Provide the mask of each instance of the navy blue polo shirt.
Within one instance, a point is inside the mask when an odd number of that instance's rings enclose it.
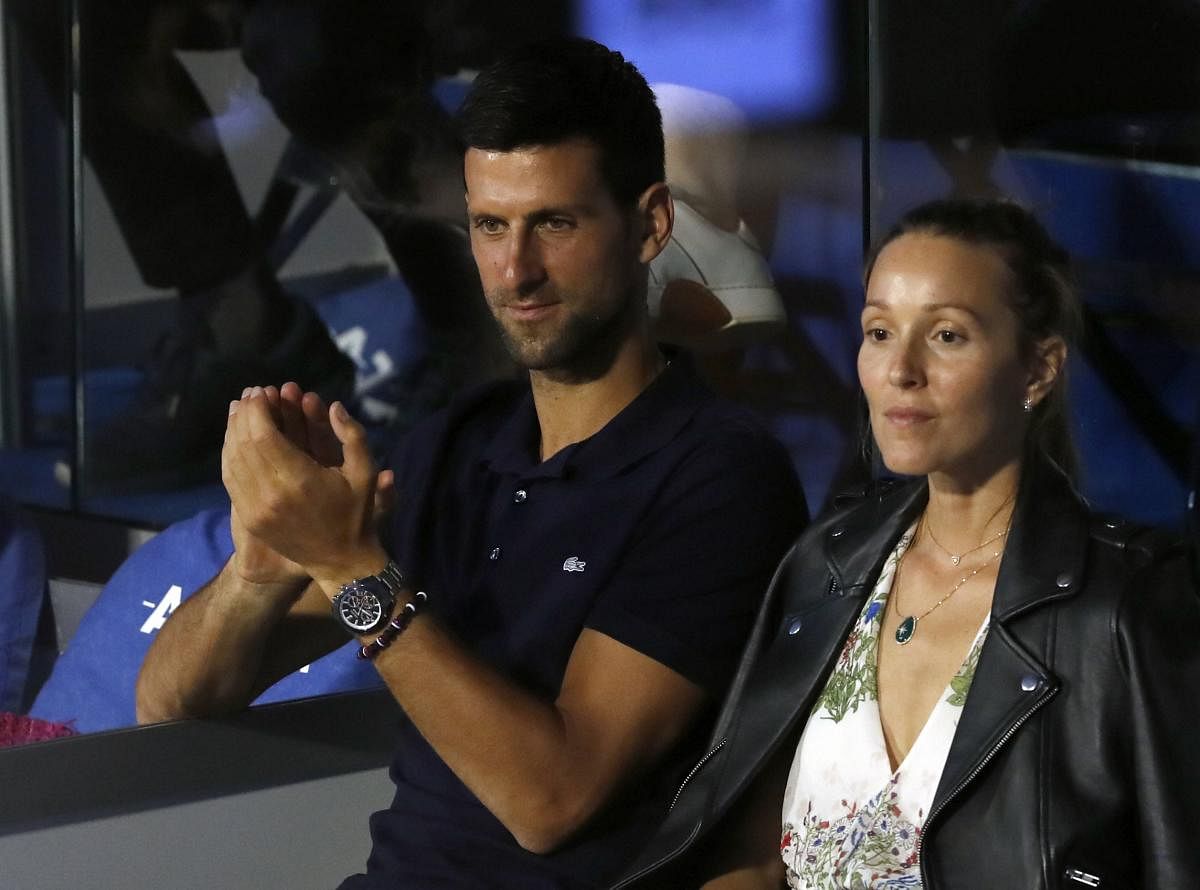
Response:
[[[700,382],[687,358],[679,355],[635,400],[595,435],[540,462],[537,416],[528,384],[505,383],[477,391],[412,431],[393,462],[397,477],[398,507],[390,547],[401,566],[429,596],[429,608],[479,657],[528,690],[553,701],[579,633],[587,626],[644,653],[710,691],[714,706],[730,677],[770,575],[805,519],[803,497],[785,450],[748,414],[715,398]],[[398,788],[391,808],[372,817],[373,848],[366,877],[350,878],[342,887],[594,888],[619,871],[665,813],[678,781],[695,760],[709,726],[699,726],[666,759],[562,849],[544,856],[528,853],[454,775],[410,723],[400,729],[391,775]]]

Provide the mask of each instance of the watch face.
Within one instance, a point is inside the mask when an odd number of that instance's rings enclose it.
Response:
[[[360,581],[342,589],[333,602],[335,616],[347,629],[356,634],[365,634],[373,632],[386,623],[391,612],[392,598],[381,581],[378,586],[385,589],[381,591],[373,589],[376,585],[368,585]]]

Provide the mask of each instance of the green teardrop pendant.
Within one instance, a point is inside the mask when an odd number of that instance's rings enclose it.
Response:
[[[901,621],[896,630],[895,635],[896,642],[901,645],[908,643],[913,637],[915,633],[917,622],[917,617],[910,615]]]

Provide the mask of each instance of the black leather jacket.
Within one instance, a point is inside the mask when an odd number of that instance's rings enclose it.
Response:
[[[948,888],[1200,888],[1200,604],[1184,552],[1156,533],[1092,517],[1058,473],[1042,468],[1026,473],[994,594],[992,623],[922,836],[919,857],[925,890]],[[710,833],[773,752],[795,740],[888,553],[922,508],[928,495],[924,484],[910,483],[863,499],[813,525],[783,561],[714,734],[714,749],[690,774],[663,826],[616,887],[687,888],[687,853],[714,842]]]

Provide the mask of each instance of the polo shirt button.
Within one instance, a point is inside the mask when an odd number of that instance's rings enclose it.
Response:
[[[489,556],[489,560],[495,561],[499,559],[501,555],[502,551],[500,547],[495,547],[490,551]]]
[[[519,489],[514,492],[513,499],[514,503],[520,504],[526,501],[528,496],[526,490],[522,489]]]

